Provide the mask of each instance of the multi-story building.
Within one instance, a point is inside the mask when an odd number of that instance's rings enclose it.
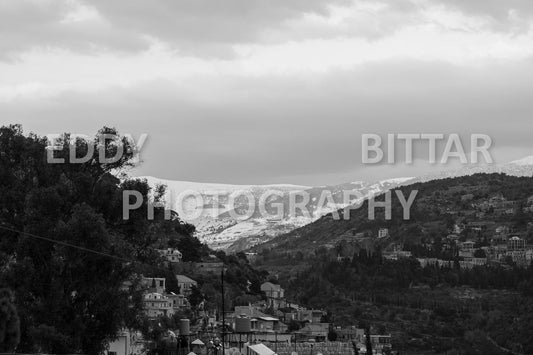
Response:
[[[525,250],[525,244],[526,246],[525,240],[520,238],[516,236],[512,236],[507,242],[507,249],[508,251],[512,251]]]
[[[148,317],[153,318],[164,316],[170,316],[174,314],[173,301],[165,295],[155,292],[145,294],[143,302],[145,311]]]

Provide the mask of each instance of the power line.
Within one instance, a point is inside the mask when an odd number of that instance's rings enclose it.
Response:
[[[45,241],[56,244],[75,249],[85,252],[97,255],[114,259],[123,262],[135,264],[145,267],[150,269],[158,274],[166,275],[169,269],[158,266],[152,265],[135,260],[122,257],[80,246],[66,242],[57,240],[50,238],[41,236],[31,233],[22,231],[15,228],[10,227],[0,224],[0,229],[6,230],[14,233],[18,233],[32,238]]]
[[[16,233],[19,233],[27,236],[33,238],[46,241],[68,247],[95,254],[98,255],[111,258],[122,261],[127,262],[136,262],[133,260],[127,259],[122,257],[98,251],[80,246],[68,243],[68,242],[61,241],[49,238],[40,236],[32,233],[21,231],[4,225],[0,225],[0,229],[2,229]]]

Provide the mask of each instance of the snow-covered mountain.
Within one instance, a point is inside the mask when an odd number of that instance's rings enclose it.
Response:
[[[506,165],[523,166],[528,166],[533,165],[533,155],[531,156],[530,156],[523,158],[522,159],[513,161]]]
[[[233,252],[246,249],[254,245],[268,241],[274,237],[310,223],[328,213],[359,202],[371,195],[377,195],[388,190],[404,185],[438,179],[469,175],[476,173],[503,173],[515,176],[533,176],[533,155],[504,165],[467,166],[457,169],[444,170],[418,177],[396,178],[373,182],[358,181],[337,185],[312,187],[308,186],[284,184],[270,185],[234,185],[165,180],[152,177],[145,177],[151,187],[163,184],[167,186],[167,200],[171,201],[171,207],[178,212],[184,220],[195,225],[198,237],[212,248]],[[308,214],[299,209],[290,209],[294,202],[304,202],[299,199],[304,193],[310,198],[305,204]],[[264,204],[261,200],[265,195],[269,196]],[[232,204],[231,194],[237,195]],[[261,204],[266,206],[264,210],[260,209]],[[282,213],[274,217],[281,209]]]
[[[513,176],[533,176],[533,155],[519,160],[512,161],[508,163],[502,164],[480,165],[466,165],[457,169],[442,170],[416,178],[415,180],[422,182],[435,179],[471,175],[477,173],[502,173]]]
[[[184,220],[196,226],[198,237],[214,249],[224,249],[228,251],[239,251],[312,222],[327,213],[361,201],[371,194],[376,194],[409,182],[412,178],[399,178],[370,183],[359,181],[332,186],[309,187],[308,186],[283,184],[269,185],[235,185],[166,180],[148,176],[140,178],[146,179],[150,186],[165,185],[167,193],[166,199]],[[296,203],[303,203],[304,195],[309,197],[304,210],[299,207],[291,208]],[[232,193],[237,195],[233,202],[230,201]],[[259,205],[265,206],[263,211]]]

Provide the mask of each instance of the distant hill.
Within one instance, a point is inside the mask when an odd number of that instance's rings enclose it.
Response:
[[[440,179],[398,187],[408,197],[412,190],[419,190],[412,207],[410,220],[403,220],[402,215],[403,209],[393,192],[392,197],[392,220],[384,220],[384,208],[376,208],[376,220],[368,220],[368,201],[364,202],[358,209],[352,210],[348,220],[334,220],[331,213],[312,223],[275,238],[253,249],[259,251],[267,249],[271,252],[290,253],[312,253],[321,247],[332,248],[342,241],[351,241],[365,239],[370,239],[373,244],[384,247],[391,243],[404,244],[413,244],[429,242],[437,237],[443,237],[454,232],[461,233],[465,239],[469,232],[466,227],[472,222],[485,222],[493,228],[503,225],[508,226],[511,231],[528,237],[531,232],[528,228],[528,222],[533,222],[533,212],[524,211],[532,202],[527,199],[533,195],[533,177],[517,177],[499,173],[487,174],[483,173],[459,177]],[[379,228],[388,228],[389,234],[388,238],[377,239]],[[458,228],[462,231],[453,231]],[[383,200],[379,197],[375,200]]]
[[[197,207],[190,199],[183,207],[187,213],[180,215],[184,220],[196,226],[196,236],[214,249],[220,249],[230,253],[238,252],[268,241],[277,236],[286,234],[315,221],[327,213],[349,205],[342,200],[344,190],[359,193],[362,198],[350,200],[350,203],[357,203],[370,195],[375,195],[394,188],[420,182],[472,175],[478,173],[503,173],[513,176],[531,176],[533,172],[533,155],[506,164],[483,166],[466,166],[456,169],[448,169],[417,177],[395,178],[378,181],[356,181],[336,185],[311,187],[302,185],[281,184],[267,185],[234,185],[166,180],[153,177],[145,177],[151,187],[163,184],[167,186],[168,195],[172,197],[173,209],[178,211],[176,196],[186,191],[193,191],[203,198],[203,213],[200,217],[189,218],[186,214],[193,215]],[[228,206],[228,195],[237,191],[241,191],[254,197],[256,203],[255,213],[246,219],[236,218],[230,214]],[[281,197],[269,201],[283,204],[285,212],[282,219],[276,220],[266,218],[259,213],[258,203],[260,196],[271,189],[281,192]],[[293,215],[289,214],[289,195],[304,191],[309,194],[310,200],[308,204],[309,217],[301,214]],[[234,212],[241,215],[250,207],[249,201],[242,196],[236,199]],[[322,192],[331,192],[334,202],[319,206]],[[220,196],[218,203],[219,211],[216,210],[216,194]]]

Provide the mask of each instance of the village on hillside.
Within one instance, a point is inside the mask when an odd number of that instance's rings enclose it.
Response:
[[[361,329],[356,326],[342,328],[326,322],[326,311],[317,309],[310,309],[292,302],[286,298],[285,291],[280,285],[268,281],[261,284],[260,288],[264,296],[261,301],[244,306],[236,306],[231,310],[207,309],[203,300],[194,308],[188,300],[198,287],[198,282],[186,275],[175,274],[179,293],[167,292],[166,277],[141,277],[141,284],[144,291],[143,307],[146,317],[155,323],[187,313],[191,317],[178,319],[176,329],[168,329],[162,336],[159,344],[144,338],[141,332],[123,329],[109,345],[106,355],[142,355],[151,349],[164,348],[167,354],[222,354],[223,347],[232,354],[283,355],[312,353],[352,355],[356,353],[366,354],[368,341],[375,354],[391,354],[391,334],[378,334],[370,329]],[[213,275],[222,275],[225,266],[212,254],[209,259],[188,266],[194,268],[196,274]],[[167,266],[178,267],[182,262],[183,255],[179,250],[172,248],[157,250],[164,259]],[[256,258],[256,253],[247,253],[250,259]],[[132,283],[126,282],[124,288],[132,287]]]
[[[506,199],[501,193],[473,202],[474,195],[469,193],[461,196],[461,200],[465,205],[464,209],[459,211],[444,208],[439,212],[454,222],[447,231],[446,235],[419,241],[416,246],[396,240],[388,228],[380,228],[376,231],[366,231],[362,232],[355,229],[350,230],[329,242],[327,246],[338,249],[338,260],[351,259],[354,252],[361,248],[366,249],[371,253],[377,242],[386,245],[381,251],[384,259],[395,260],[413,257],[417,259],[421,266],[434,265],[441,267],[456,267],[470,269],[476,266],[497,266],[510,268],[512,266],[527,268],[533,260],[533,244],[528,242],[528,237],[533,229],[533,223],[529,222],[525,228],[517,229],[513,220],[518,216],[533,212],[533,196],[528,197],[526,203]]]

